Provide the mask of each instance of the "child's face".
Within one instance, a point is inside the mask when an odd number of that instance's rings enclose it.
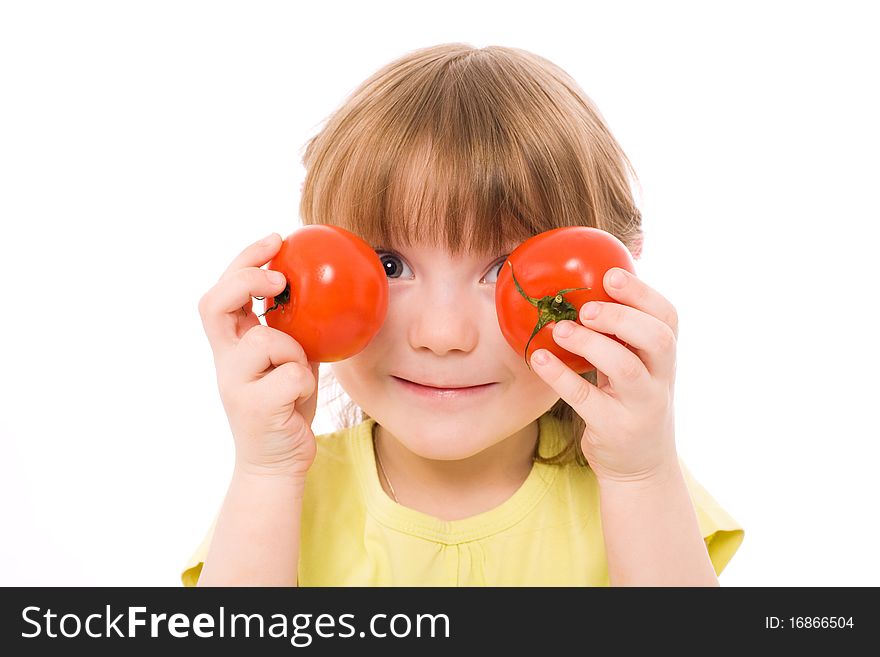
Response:
[[[380,252],[389,280],[389,305],[385,322],[374,340],[357,356],[331,364],[332,371],[352,400],[413,452],[425,458],[443,460],[467,458],[503,440],[537,419],[559,399],[558,395],[527,367],[526,361],[507,344],[498,326],[494,301],[495,283],[504,253],[454,258],[440,248],[421,246],[395,248],[396,253]],[[394,376],[424,383],[470,385],[493,383],[478,392],[458,397],[436,398],[417,393]]]

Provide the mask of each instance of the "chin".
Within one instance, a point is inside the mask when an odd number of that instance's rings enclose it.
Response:
[[[386,424],[379,420],[379,424],[386,428],[410,451],[423,458],[434,460],[459,460],[471,457],[489,447],[491,442],[470,424],[461,420],[442,422],[426,419],[425,424],[410,422],[398,425],[392,421]]]

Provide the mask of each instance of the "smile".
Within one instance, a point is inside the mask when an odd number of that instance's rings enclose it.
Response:
[[[439,388],[421,385],[395,376],[391,376],[404,390],[424,398],[443,400],[455,400],[475,397],[480,395],[493,388],[498,383],[494,383],[460,388]]]

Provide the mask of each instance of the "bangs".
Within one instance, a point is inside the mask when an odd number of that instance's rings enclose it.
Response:
[[[367,143],[355,146],[340,173],[333,193],[325,196],[329,203],[323,223],[335,223],[359,235],[372,245],[391,247],[424,244],[443,249],[454,255],[498,253],[546,229],[533,219],[535,212],[523,162],[518,158],[511,159],[496,139],[494,145],[460,137],[464,134],[481,132],[451,124],[448,136],[427,132],[405,139],[394,139],[391,135],[405,132],[392,127],[383,139],[364,139]],[[366,129],[364,135],[376,134]]]
[[[498,164],[497,155],[475,143],[464,144],[441,138],[423,138],[411,144],[402,144],[399,152],[386,154],[381,178],[368,178],[362,199],[373,199],[373,202],[350,203],[349,207],[358,209],[351,213],[356,231],[378,244],[390,246],[423,244],[443,249],[456,256],[464,254],[496,254],[508,249],[540,231],[536,225],[525,218],[533,214],[521,200],[526,194],[523,181],[517,178],[518,167]]]

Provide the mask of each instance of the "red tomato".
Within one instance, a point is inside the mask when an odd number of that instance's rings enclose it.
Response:
[[[388,306],[388,281],[377,252],[358,236],[338,226],[316,224],[302,227],[283,240],[280,250],[268,264],[268,268],[283,273],[289,282],[284,291],[276,297],[267,299],[265,315],[267,325],[290,335],[302,346],[310,362],[335,362],[354,356],[366,347],[382,326]]]
[[[498,322],[505,339],[529,363],[532,352],[541,348],[549,350],[579,375],[592,370],[596,367],[582,357],[562,348],[553,338],[552,331],[557,321],[567,319],[579,322],[580,307],[590,301],[615,301],[604,291],[603,280],[608,269],[619,267],[635,274],[633,259],[628,249],[620,240],[608,232],[591,227],[577,226],[553,229],[536,235],[519,245],[509,256],[496,283],[495,300]],[[625,342],[611,335],[618,342],[626,346]]]

